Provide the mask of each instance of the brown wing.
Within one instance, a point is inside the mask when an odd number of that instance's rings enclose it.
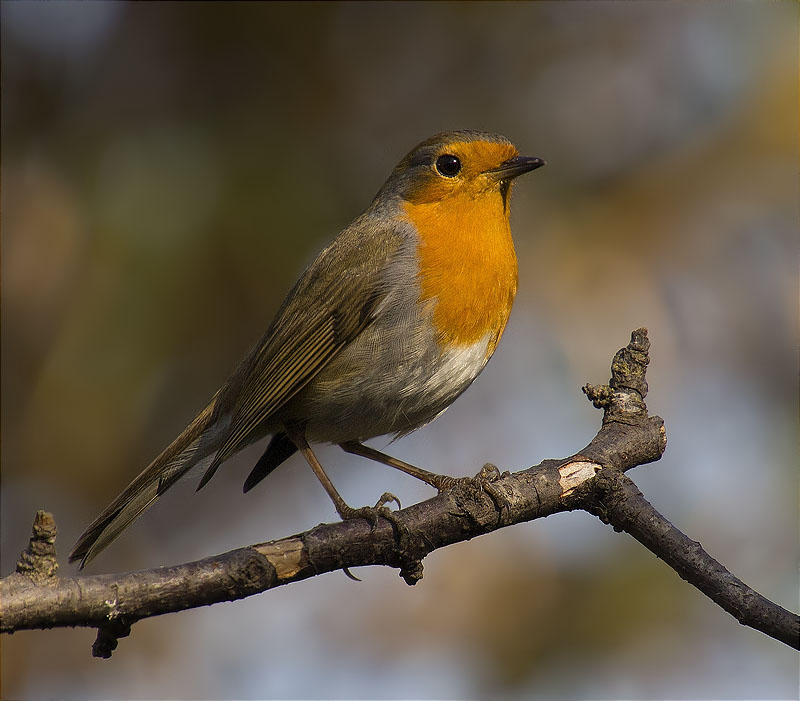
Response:
[[[200,482],[198,489],[205,485],[222,463],[242,448],[251,433],[297,393],[373,320],[375,311],[386,293],[386,267],[403,239],[398,233],[375,229],[357,221],[334,241],[305,272],[288,296],[271,327],[222,389],[215,407],[215,415],[231,416],[229,433]]]

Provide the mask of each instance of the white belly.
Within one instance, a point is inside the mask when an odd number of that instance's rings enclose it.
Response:
[[[305,417],[307,435],[311,441],[339,443],[351,440],[363,440],[385,434],[405,435],[430,422],[445,410],[472,382],[486,365],[489,335],[484,339],[468,347],[452,347],[442,352],[435,343],[397,354],[374,352],[369,363],[354,362],[363,360],[364,344],[360,343],[354,348],[348,348],[327,367],[291,404],[299,417]]]

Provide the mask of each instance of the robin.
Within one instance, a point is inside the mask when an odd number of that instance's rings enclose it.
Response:
[[[375,519],[395,497],[386,493],[375,507],[352,508],[345,503],[308,444],[316,442],[336,443],[346,451],[397,468],[443,491],[456,481],[406,463],[362,444],[370,438],[387,434],[403,436],[434,420],[475,380],[490,359],[505,329],[517,288],[517,262],[509,225],[509,203],[513,178],[544,165],[543,159],[521,156],[504,136],[476,131],[455,131],[438,134],[419,144],[397,166],[369,206],[322,251],[290,291],[265,334],[197,417],[87,528],[70,554],[70,561],[89,562],[191,468],[206,468],[198,489],[205,485],[224,461],[262,437],[273,436],[243,485],[246,493],[295,452],[299,450],[331,498],[340,517]]]

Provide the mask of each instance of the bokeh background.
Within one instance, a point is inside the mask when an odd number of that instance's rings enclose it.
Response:
[[[512,207],[522,284],[509,327],[492,364],[469,391],[436,423],[391,446],[397,456],[437,471],[472,475],[487,459],[511,471],[579,450],[594,434],[601,419],[578,388],[608,379],[610,359],[636,326],[648,325],[653,343],[648,405],[665,418],[670,443],[663,460],[630,473],[657,508],[758,591],[794,611],[798,608],[797,497],[798,6],[792,2],[289,4],[3,2],[2,23],[2,574],[11,571],[39,507],[56,515],[63,575],[67,551],[86,524],[183,428],[263,330],[298,273],[369,201],[397,161],[416,143],[441,129],[478,128],[500,132],[549,165],[518,182]],[[108,662],[90,658],[91,630],[26,632],[2,639],[3,699],[420,698],[774,699],[798,697],[798,658],[789,648],[737,624],[638,544],[585,514],[572,512],[513,528],[430,555],[421,584],[409,589],[392,570],[364,569],[359,584],[337,572],[243,601],[141,622]],[[259,446],[236,458],[198,495],[191,481],[179,485],[87,570],[113,572],[171,564],[287,535],[336,518],[330,502],[307,467],[296,457],[244,498],[240,486],[258,454]],[[433,496],[431,489],[387,468],[323,447],[320,456],[349,504],[367,504],[389,489],[407,504]]]

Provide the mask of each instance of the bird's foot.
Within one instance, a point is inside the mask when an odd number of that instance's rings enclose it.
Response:
[[[343,520],[362,518],[370,522],[373,532],[377,526],[378,520],[382,518],[389,522],[393,529],[397,545],[397,551],[400,555],[400,560],[404,563],[401,568],[401,574],[409,584],[415,583],[422,576],[421,572],[422,568],[419,561],[406,555],[410,539],[410,533],[408,527],[396,513],[390,509],[386,505],[393,502],[397,505],[398,509],[402,508],[400,501],[396,496],[391,493],[385,492],[373,507],[352,508],[345,504],[338,511]],[[361,581],[345,568],[345,574],[356,581]]]
[[[474,477],[461,477],[457,478],[444,475],[437,475],[437,483],[432,486],[437,488],[440,494],[461,485],[475,487],[480,491],[487,493],[494,503],[499,515],[499,522],[503,523],[510,517],[511,505],[505,495],[493,484],[511,474],[507,471],[502,472],[494,465],[487,462]]]
[[[402,507],[400,501],[393,493],[385,492],[373,507],[352,508],[345,504],[338,512],[343,520],[362,518],[370,522],[373,532],[377,526],[379,518],[383,518],[391,524],[399,547],[404,548],[408,542],[409,534],[408,527],[398,516],[395,512],[390,509],[385,505],[394,502],[400,510]]]
[[[496,466],[490,463],[486,463],[474,477],[453,477],[445,475],[436,475],[432,485],[441,493],[449,490],[459,485],[476,485],[483,490],[490,491],[486,488],[492,483],[509,475],[509,472],[501,472]]]
[[[506,477],[510,476],[510,472],[508,471],[501,472],[498,467],[491,463],[486,463],[477,474],[474,479],[475,479],[485,485],[490,484]]]
[[[400,501],[396,496],[390,493],[385,492],[373,507],[368,506],[356,508],[343,504],[337,509],[341,518],[347,520],[362,518],[368,521],[371,525],[373,530],[377,527],[378,521],[381,517],[393,524],[396,519],[394,513],[386,505],[393,502],[396,503],[398,508],[402,508]]]
[[[501,472],[493,463],[486,463],[474,479],[482,490],[486,492],[492,500],[498,513],[498,525],[509,522],[511,518],[511,503],[503,492],[500,491],[494,483],[510,475],[509,471]]]

